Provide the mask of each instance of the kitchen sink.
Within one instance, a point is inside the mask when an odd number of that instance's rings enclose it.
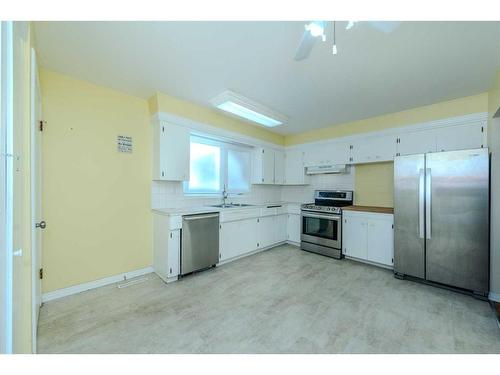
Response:
[[[234,208],[241,207],[254,206],[250,204],[235,203],[231,203],[229,204],[224,204],[210,205],[210,207],[225,208]]]

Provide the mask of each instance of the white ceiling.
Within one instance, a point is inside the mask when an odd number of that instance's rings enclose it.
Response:
[[[331,38],[324,43],[317,41],[309,59],[297,63],[293,58],[304,29],[304,22],[35,22],[35,30],[40,66],[145,98],[159,91],[210,107],[209,100],[226,89],[233,90],[288,116],[290,122],[271,130],[284,134],[294,133],[480,93],[489,89],[496,70],[500,68],[500,22],[405,22],[393,33],[385,34],[361,23],[346,32],[344,22],[337,22],[338,56],[331,55]]]

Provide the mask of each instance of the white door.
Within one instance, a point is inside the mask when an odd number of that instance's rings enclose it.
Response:
[[[349,164],[351,155],[350,144],[343,142],[335,142],[330,145],[328,149],[328,153],[330,156],[330,162],[333,164]]]
[[[363,259],[367,259],[367,229],[366,218],[355,215],[344,215],[343,232],[343,246],[344,254],[348,256]]]
[[[391,219],[371,219],[367,221],[367,260],[378,263],[390,266],[393,266],[394,246],[393,221],[391,215]]]
[[[304,167],[304,152],[300,150],[290,150],[286,151],[285,164],[285,184],[303,184],[305,180]]]
[[[275,223],[274,216],[265,216],[267,217],[262,217],[258,219],[258,238],[259,248],[262,248],[270,246],[274,243],[275,234],[274,236],[275,228]]]
[[[274,182],[274,175],[275,171],[274,160],[274,150],[265,148],[267,149],[263,149],[262,160],[262,171],[263,183],[266,184],[273,184]]]
[[[405,155],[409,155],[432,152],[436,152],[436,129],[426,130],[405,133],[398,136],[397,149],[397,153],[401,156]]]
[[[283,242],[287,240],[287,216],[289,215],[284,214],[283,215],[279,215],[275,216],[275,234],[274,243],[278,243]]]
[[[167,277],[175,277],[179,275],[180,271],[180,251],[181,231],[179,229],[170,231],[170,234],[168,242],[168,249],[167,262],[168,264]]]
[[[161,129],[160,158],[161,158],[160,167],[161,171],[159,171],[162,180],[181,181],[189,181],[190,163],[190,132],[188,128],[172,124],[161,124]]]
[[[41,177],[42,157],[41,148],[43,125],[41,106],[42,106],[41,99],[38,72],[35,49],[31,49],[31,130],[31,176],[32,242],[32,341],[32,349],[36,354],[37,323],[38,324],[39,309],[41,305],[41,290],[42,264],[41,260],[42,254],[42,233],[45,226],[42,214],[42,196]]]
[[[285,182],[285,155],[283,151],[274,151],[274,183],[280,185],[284,184]]]
[[[289,241],[297,243],[300,243],[301,220],[301,216],[297,214],[289,214],[288,216],[287,231],[287,236]]]
[[[436,139],[437,147],[437,151],[446,151],[470,149],[485,147],[487,147],[483,139],[483,133],[484,127],[479,123],[473,123],[464,125],[447,127],[438,129]]]
[[[396,137],[391,135],[386,136],[374,136],[354,141],[352,152],[352,162],[357,163],[366,163],[386,161],[392,160],[396,154]]]
[[[220,236],[220,261],[225,261],[225,260],[240,256],[257,249],[257,219],[247,219],[231,222],[221,223]]]

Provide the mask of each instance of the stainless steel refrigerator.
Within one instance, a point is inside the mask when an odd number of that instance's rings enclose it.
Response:
[[[487,295],[489,288],[489,159],[488,148],[412,155],[396,157],[394,163],[394,208],[395,240],[394,271],[397,276],[410,276],[449,286],[465,289],[480,295]]]

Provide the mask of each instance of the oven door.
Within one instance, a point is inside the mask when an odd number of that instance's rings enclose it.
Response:
[[[324,214],[302,211],[301,216],[302,220],[301,241],[307,242],[337,249],[341,249],[341,216],[339,215]]]

